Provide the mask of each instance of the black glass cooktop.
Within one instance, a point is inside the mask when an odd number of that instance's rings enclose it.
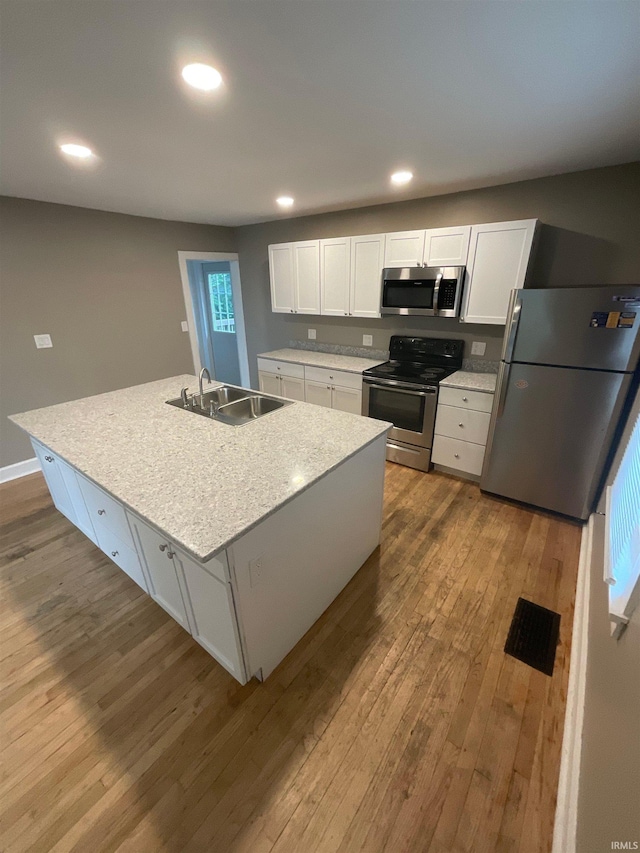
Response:
[[[423,363],[415,362],[390,361],[364,371],[364,375],[375,378],[386,379],[424,385],[437,385],[440,381],[458,370],[458,366],[449,368],[445,367],[429,366]]]

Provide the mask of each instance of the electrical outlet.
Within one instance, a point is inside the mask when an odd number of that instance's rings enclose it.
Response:
[[[39,335],[34,335],[35,344],[38,349],[43,348],[50,348],[53,346],[50,334],[41,334]]]
[[[263,573],[263,563],[264,555],[261,554],[249,562],[249,576],[251,589],[255,587],[262,581]]]
[[[184,319],[181,323],[181,329],[183,332],[187,332],[189,331],[188,322],[185,320]]]
[[[316,330],[314,329],[308,329],[308,339],[311,340],[315,340],[316,338]]]
[[[486,342],[481,342],[476,341],[472,342],[471,355],[484,356],[486,349]]]
[[[373,342],[373,336],[371,335],[363,334],[362,338],[363,346],[372,346]]]

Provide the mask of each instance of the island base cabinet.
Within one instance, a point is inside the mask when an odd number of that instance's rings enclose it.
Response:
[[[191,633],[200,645],[239,681],[244,684],[247,680],[242,654],[231,585],[218,579],[203,566],[179,553],[175,558],[184,579]]]
[[[382,435],[232,544],[227,550],[234,567],[236,605],[241,627],[248,675],[266,678],[322,614],[379,544],[381,524],[386,448],[386,436]]]
[[[129,515],[130,522],[139,541],[140,551],[147,577],[148,591],[152,598],[161,606],[185,629],[189,631],[189,624],[184,600],[174,562],[175,551],[169,541],[136,517]]]

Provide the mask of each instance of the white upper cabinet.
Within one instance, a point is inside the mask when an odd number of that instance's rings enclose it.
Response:
[[[294,313],[313,314],[320,314],[320,241],[314,241],[298,242],[293,244],[294,268],[295,298]]]
[[[295,308],[295,291],[294,280],[293,247],[292,243],[269,245],[269,263],[272,307],[272,311],[279,312],[293,313]]]
[[[351,237],[351,244],[350,307],[349,311],[352,316],[374,318],[380,317],[381,289],[381,276],[383,265],[385,238],[385,234],[376,234]]]
[[[348,316],[350,312],[350,291],[351,239],[347,237],[320,240],[320,277],[321,311],[322,315],[343,316]]]
[[[428,266],[466,266],[471,232],[471,226],[459,226],[426,230],[425,235],[425,241],[423,263]]]
[[[386,234],[384,260],[384,267],[414,267],[420,265],[423,261],[425,242],[425,230],[415,230],[417,231],[395,232]]]
[[[514,288],[523,288],[538,220],[522,220],[472,226],[467,265],[467,274],[461,319],[466,323],[505,324],[510,292]]]
[[[320,240],[269,245],[269,265],[272,308],[273,312],[293,313],[320,314]]]

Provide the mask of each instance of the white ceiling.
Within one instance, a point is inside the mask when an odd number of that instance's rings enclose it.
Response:
[[[278,194],[293,194],[297,203],[290,215],[435,194],[640,159],[640,3],[632,0],[566,2],[382,0],[72,0],[2,0],[2,194],[165,218],[232,225],[283,216],[273,201]],[[192,61],[210,62],[224,74],[224,90],[205,96],[187,90],[180,78],[180,67]],[[100,156],[94,167],[72,166],[61,158],[56,147],[60,141],[85,142]],[[400,167],[412,168],[416,177],[408,189],[390,189],[388,174]]]

